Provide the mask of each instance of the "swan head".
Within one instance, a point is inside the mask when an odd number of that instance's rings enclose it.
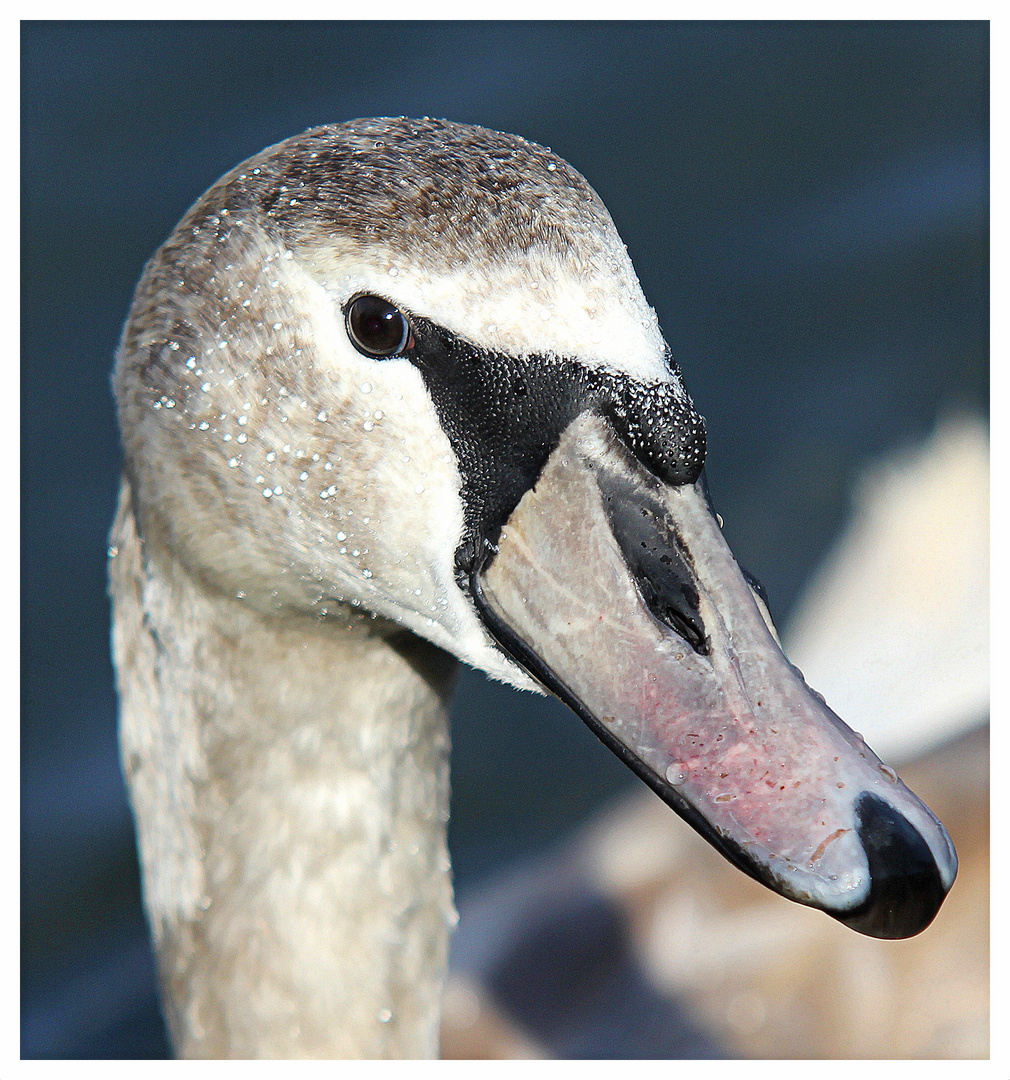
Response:
[[[957,861],[942,825],[804,684],[779,651],[767,609],[726,548],[704,486],[705,432],[607,210],[584,178],[549,150],[516,137],[437,120],[382,119],[317,128],[269,149],[227,174],[192,209],[146,269],[120,347],[114,381],[138,526],[151,552],[169,554],[207,587],[269,615],[344,621],[352,610],[402,625],[500,680],[558,694],[650,785],[740,868],[782,893],[875,936],[906,936],[928,925],[953,881]]]

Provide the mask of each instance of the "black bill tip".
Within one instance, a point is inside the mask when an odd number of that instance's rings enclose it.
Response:
[[[844,913],[828,912],[843,923],[858,932],[877,938],[896,939],[914,936],[926,928],[934,918],[947,893],[935,858],[925,839],[901,813],[879,796],[864,791],[856,805],[857,831],[866,853],[871,882],[868,899],[856,909]]]

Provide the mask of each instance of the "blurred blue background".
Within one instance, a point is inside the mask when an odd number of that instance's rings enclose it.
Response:
[[[189,206],[222,172],[261,148],[315,124],[371,115],[436,115],[522,134],[550,146],[584,173],[610,208],[710,432],[709,480],[732,549],[766,585],[780,623],[845,515],[848,481],[866,459],[927,433],[937,416],[959,406],[987,412],[988,25],[982,23],[26,23],[22,24],[23,191],[22,546],[22,1054],[26,1057],[141,1057],[167,1054],[141,908],[132,828],[115,750],[116,703],[108,647],[105,551],[121,460],[108,377],[119,331],[143,264]],[[505,864],[556,842],[605,799],[637,782],[565,709],[466,674],[454,712],[452,847],[459,896]]]

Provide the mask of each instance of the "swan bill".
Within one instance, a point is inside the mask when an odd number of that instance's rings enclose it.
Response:
[[[819,908],[863,934],[885,938],[911,937],[930,924],[955,878],[957,862],[951,840],[935,817],[805,683],[781,652],[765,605],[732,556],[710,506],[702,478],[691,484],[669,485],[631,454],[607,420],[587,410],[567,427],[534,486],[520,499],[488,556],[472,573],[471,590],[488,631],[514,660],[569,706],[674,809],[741,870],[793,901]]]

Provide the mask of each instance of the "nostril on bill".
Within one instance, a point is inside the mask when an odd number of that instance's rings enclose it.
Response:
[[[709,643],[699,609],[699,597],[695,574],[690,560],[661,502],[644,487],[635,487],[627,478],[615,473],[604,473],[601,469],[599,482],[610,527],[645,606],[656,619],[670,628],[700,655],[709,655]]]
[[[933,853],[923,836],[901,813],[885,800],[869,792],[863,792],[856,805],[857,831],[866,853],[871,882],[868,899],[852,912],[831,914],[850,928],[873,937],[892,939],[910,937],[925,929],[935,916],[947,892]]]

